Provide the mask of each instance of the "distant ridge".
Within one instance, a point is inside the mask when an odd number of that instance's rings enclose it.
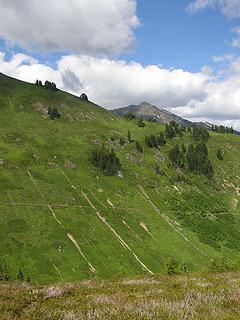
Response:
[[[195,126],[211,130],[212,124],[208,122],[192,122],[181,117],[162,108],[157,108],[159,107],[154,106],[147,102],[142,102],[138,105],[130,105],[126,107],[115,109],[112,112],[116,115],[123,117],[129,113],[135,114],[136,118],[142,118],[145,120],[153,119],[156,122],[160,124],[168,124],[172,121],[174,121],[179,124],[186,127],[190,127]]]

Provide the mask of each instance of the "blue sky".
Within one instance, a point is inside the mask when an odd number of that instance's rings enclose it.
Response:
[[[190,1],[188,0],[138,0],[138,15],[142,23],[142,27],[136,30],[137,45],[135,51],[126,59],[133,59],[139,61],[144,64],[161,64],[165,67],[170,68],[181,68],[192,71],[199,71],[203,65],[208,64],[213,65],[212,61],[212,57],[221,55],[227,52],[235,52],[236,50],[227,45],[231,38],[231,30],[238,25],[240,19],[228,19],[218,11],[212,10],[206,10],[190,15],[186,12],[186,8]]]
[[[240,59],[240,0],[93,0],[49,1],[26,0],[22,2],[18,0],[0,0],[0,17],[1,21],[0,38],[0,71],[25,81],[33,82],[37,79],[55,81],[59,88],[77,95],[83,91],[90,95],[91,99],[109,109],[139,102],[146,100],[160,107],[165,108],[191,120],[204,120],[227,124],[240,128]]]
[[[135,44],[124,54],[118,54],[117,58],[129,61],[133,60],[141,63],[145,65],[153,64],[160,65],[167,68],[182,68],[190,71],[197,72],[205,65],[209,65],[214,68],[216,66],[211,57],[220,56],[227,52],[237,54],[239,50],[228,45],[232,37],[231,31],[240,24],[239,19],[230,19],[226,17],[218,11],[214,10],[204,10],[191,15],[186,12],[187,5],[191,2],[188,0],[137,0],[137,14],[142,24],[134,31],[135,35]],[[13,52],[20,52],[31,55],[44,63],[48,62],[53,65],[61,56],[71,52],[66,49],[58,52],[40,52],[37,50],[28,50],[15,44],[9,48],[2,38],[0,41],[0,50],[6,52],[6,58],[10,58]]]

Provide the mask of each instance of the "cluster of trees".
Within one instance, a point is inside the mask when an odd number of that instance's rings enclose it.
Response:
[[[223,134],[227,133],[234,134],[235,132],[233,128],[234,127],[225,127],[221,125],[220,126],[214,125],[212,125],[211,129],[213,132],[217,132]]]
[[[161,134],[158,136],[154,136],[153,134],[149,136],[147,136],[145,137],[145,141],[148,147],[151,148],[156,148],[160,146],[162,146],[166,144],[166,141],[164,137],[163,133],[159,133]]]
[[[90,160],[94,166],[100,169],[105,174],[103,175],[111,176],[116,175],[121,168],[121,164],[119,159],[112,148],[111,151],[109,148],[103,145],[103,146],[92,150],[90,153]]]
[[[195,147],[192,143],[187,150],[184,145],[180,149],[179,145],[176,145],[170,150],[169,155],[169,159],[177,166],[181,168],[184,168],[192,172],[196,172],[204,175],[208,177],[208,179],[212,179],[213,175],[213,167],[210,160],[208,156],[208,150],[205,142],[203,141],[199,141]]]
[[[130,113],[128,113],[125,115],[124,116],[125,119],[131,120],[136,119],[136,118],[135,114],[128,112]]]
[[[128,120],[132,120],[136,119],[136,115],[130,112],[126,114],[125,113],[124,118]],[[145,122],[144,124],[143,118],[139,118],[137,122],[137,124],[138,126],[144,128],[145,126]]]
[[[201,140],[207,142],[209,138],[209,132],[204,128],[193,127],[192,133],[192,137],[196,140],[199,141]]]
[[[53,82],[45,81],[44,87],[53,91],[57,91],[58,90],[55,83]]]
[[[186,157],[188,170],[190,171],[197,172],[204,175],[208,177],[208,179],[212,179],[213,175],[213,167],[210,160],[208,156],[208,150],[205,142],[201,140],[196,146],[190,145],[188,149]]]
[[[58,90],[55,83],[53,82],[48,81],[46,80],[44,84],[44,87],[53,91],[57,91]],[[35,84],[38,86],[43,86],[42,81],[38,80],[37,79]]]
[[[50,117],[50,119],[55,120],[53,119],[58,119],[62,116],[61,115],[58,110],[57,108],[53,108],[49,107],[48,110],[48,114]]]
[[[177,143],[169,152],[169,159],[178,167],[183,168],[185,163],[185,153],[183,149],[180,149],[179,145]]]
[[[37,79],[35,84],[38,86],[42,86],[42,81],[38,80]]]
[[[181,126],[177,123],[175,121],[171,121],[170,124],[166,124],[165,132],[166,134],[166,138],[171,139],[175,137],[176,136],[180,136],[180,138],[183,134],[183,132],[186,132],[186,127],[182,126]]]

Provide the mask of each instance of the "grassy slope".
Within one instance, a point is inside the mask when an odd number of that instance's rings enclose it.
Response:
[[[0,285],[0,304],[1,320],[17,319],[22,320],[46,320],[80,320],[91,319],[108,320],[112,319],[137,320],[154,320],[158,319],[167,320],[193,319],[198,320],[230,320],[239,319],[240,288],[239,273],[226,273],[224,274],[195,274],[170,277],[164,276],[129,278],[123,280],[107,281],[87,281],[48,286],[12,284]]]
[[[137,154],[134,143],[119,147],[119,136],[126,137],[130,128],[133,139],[138,140],[144,144],[144,136],[151,133],[158,133],[165,128],[155,124],[148,123],[144,129],[137,127],[136,122],[116,118],[105,110],[89,102],[85,102],[64,92],[54,92],[0,75],[0,259],[7,264],[12,275],[16,274],[18,267],[22,267],[26,276],[41,282],[66,281],[96,277],[104,278],[153,272],[157,273],[164,270],[167,259],[172,256],[188,264],[190,271],[201,270],[208,265],[211,258],[223,255],[233,259],[238,256],[240,235],[239,231],[240,223],[239,188],[240,136],[212,134],[209,143],[210,154],[215,168],[214,182],[209,183],[206,178],[195,175],[187,175],[190,183],[176,182],[177,171],[170,167],[167,154],[171,144],[182,143],[188,144],[193,141],[188,133],[182,138],[175,138],[159,151],[145,148],[144,155]],[[88,162],[88,150],[98,141],[109,141],[114,146],[125,170],[125,178],[105,177]],[[49,106],[58,108],[63,115],[60,120],[52,121],[44,114]],[[216,150],[220,147],[224,152],[224,162],[216,160]],[[167,175],[157,176],[154,169],[157,164]],[[110,137],[115,137],[116,141],[110,141]],[[164,159],[159,162],[159,154]]]

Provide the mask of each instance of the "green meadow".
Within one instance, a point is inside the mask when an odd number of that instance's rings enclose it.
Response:
[[[8,272],[10,279],[15,280],[20,268],[26,280],[40,283],[63,282],[88,279],[103,279],[128,277],[136,275],[150,275],[165,273],[169,259],[173,258],[178,261],[179,266],[185,265],[188,272],[207,271],[212,260],[224,257],[231,262],[237,261],[239,257],[240,241],[240,135],[210,133],[210,138],[207,144],[214,171],[213,179],[209,181],[206,177],[174,167],[169,160],[168,153],[172,146],[176,144],[187,146],[194,142],[191,133],[187,132],[181,137],[170,139],[164,147],[149,149],[145,143],[145,135],[164,133],[165,127],[148,121],[143,129],[137,126],[137,121],[119,118],[97,105],[61,91],[54,92],[45,88],[15,80],[0,74],[0,265]],[[106,176],[89,161],[89,151],[102,144],[108,145],[114,149],[122,164],[122,176]],[[47,113],[49,107],[58,109],[62,115],[59,119],[51,120]],[[129,129],[133,141],[121,147],[120,138],[127,139]],[[141,153],[136,150],[135,141],[140,142],[145,152]],[[222,150],[223,161],[219,160],[216,156],[218,148]],[[162,175],[156,174],[156,167],[160,168]]]

